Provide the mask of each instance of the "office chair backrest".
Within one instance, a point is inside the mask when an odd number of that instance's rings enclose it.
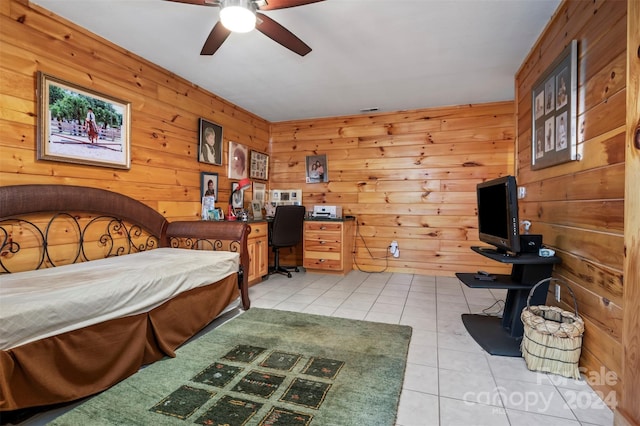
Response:
[[[271,230],[271,245],[277,247],[289,247],[297,245],[302,240],[303,230],[303,222],[306,210],[304,206],[288,205],[283,206],[277,206]]]

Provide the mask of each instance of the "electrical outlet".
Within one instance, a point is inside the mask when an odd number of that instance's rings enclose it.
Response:
[[[392,241],[390,245],[389,246],[389,251],[393,256],[394,258],[398,258],[399,256],[399,249],[397,241]]]
[[[557,302],[560,302],[561,298],[561,287],[559,284],[555,284],[555,298]]]
[[[520,186],[518,188],[518,199],[524,199],[526,196],[526,187]]]

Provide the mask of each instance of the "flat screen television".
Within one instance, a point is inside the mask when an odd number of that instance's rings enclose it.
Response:
[[[516,254],[520,253],[519,219],[518,215],[517,184],[514,176],[506,176],[477,184],[477,202],[479,237],[481,241],[494,246],[499,253]]]

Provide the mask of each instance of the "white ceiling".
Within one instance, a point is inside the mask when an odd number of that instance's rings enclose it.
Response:
[[[514,75],[559,4],[561,0],[330,0],[293,8],[262,12],[284,26],[308,44],[314,50],[302,58],[257,31],[244,34],[233,33],[213,56],[199,56],[202,45],[218,18],[219,8],[192,5],[159,0],[31,0],[38,4],[148,60],[271,122],[299,119],[358,114],[364,109],[377,108],[380,112],[498,101],[514,99]]]

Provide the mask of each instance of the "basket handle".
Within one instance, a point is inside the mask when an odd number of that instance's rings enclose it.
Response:
[[[529,293],[527,300],[527,309],[531,308],[530,307],[530,301],[537,287],[538,287],[548,281],[550,283],[556,281],[565,286],[568,290],[573,299],[575,315],[579,317],[577,304],[577,300],[573,291],[569,285],[561,279],[551,277],[541,280],[533,286]]]

